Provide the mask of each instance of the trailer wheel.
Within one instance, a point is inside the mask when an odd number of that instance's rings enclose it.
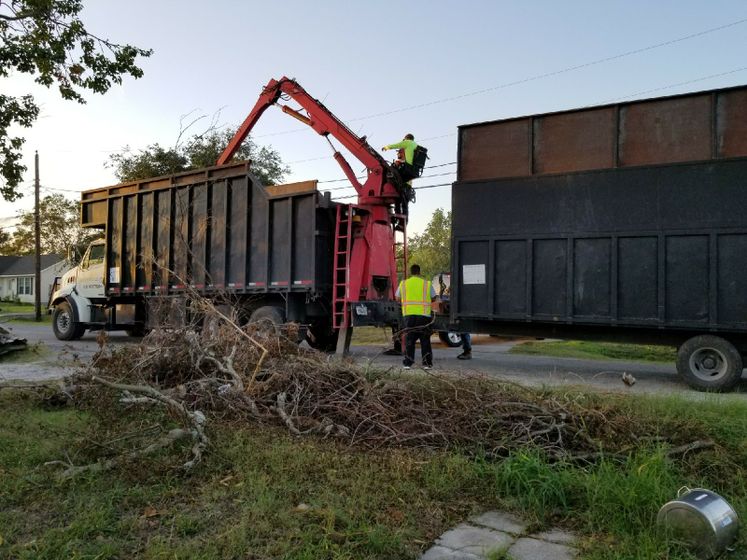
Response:
[[[454,348],[462,346],[463,341],[460,333],[453,331],[439,331],[438,334],[440,340],[449,347]]]
[[[681,377],[693,388],[704,391],[727,391],[733,388],[742,376],[743,366],[742,358],[738,350],[728,341],[720,337],[709,335],[699,335],[688,340],[679,347],[677,361],[677,370]]]
[[[52,324],[54,333],[57,339],[67,341],[80,339],[84,334],[86,329],[84,325],[74,320],[75,316],[69,302],[63,301],[55,307],[52,319]]]
[[[274,306],[262,306],[253,311],[250,316],[249,321],[251,323],[259,323],[261,327],[278,333],[280,332],[279,326],[284,323],[284,314],[281,308]]]

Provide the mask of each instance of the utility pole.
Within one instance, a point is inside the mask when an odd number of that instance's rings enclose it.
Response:
[[[35,154],[35,209],[34,214],[35,236],[35,283],[34,287],[35,301],[35,321],[41,322],[41,255],[40,232],[40,191],[39,168],[39,157],[38,150]]]

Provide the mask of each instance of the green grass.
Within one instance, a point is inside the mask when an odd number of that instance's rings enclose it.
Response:
[[[0,314],[17,313],[34,313],[35,307],[33,304],[23,303],[8,302],[0,301]]]
[[[391,329],[387,328],[367,327],[354,328],[351,343],[353,345],[378,345],[390,347],[392,345],[391,338]]]
[[[29,559],[211,559],[278,558],[291,560],[416,558],[439,534],[473,514],[504,507],[526,517],[537,530],[557,523],[580,534],[583,560],[663,559],[682,560],[690,557],[682,551],[669,550],[653,526],[657,510],[683,485],[708,487],[727,497],[743,519],[747,513],[747,404],[735,398],[714,397],[698,403],[676,398],[614,399],[632,415],[664,424],[672,418],[692,424],[694,433],[702,432],[720,442],[720,449],[691,456],[684,463],[672,464],[657,447],[641,447],[621,463],[604,460],[593,464],[549,463],[541,453],[528,449],[497,462],[450,453],[432,453],[403,450],[358,451],[330,441],[293,437],[281,428],[229,425],[213,430],[211,451],[197,471],[185,476],[157,459],[61,483],[41,464],[68,456],[75,462],[85,461],[79,450],[91,442],[95,420],[71,408],[46,409],[35,395],[0,390],[0,538],[0,558]]]
[[[539,355],[584,359],[641,361],[656,362],[672,362],[676,360],[676,348],[667,346],[645,345],[582,341],[529,341],[510,348],[510,353],[516,354]]]
[[[34,320],[35,319],[17,318],[11,319],[7,321],[11,328],[13,324],[36,325],[45,325],[51,328],[51,315],[47,314],[43,309],[40,323]],[[0,320],[2,319],[0,316]]]

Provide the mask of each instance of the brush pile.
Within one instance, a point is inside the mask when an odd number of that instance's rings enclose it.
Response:
[[[616,407],[609,401],[578,394],[563,395],[529,389],[476,376],[458,378],[451,375],[402,375],[394,371],[375,370],[298,346],[292,325],[281,333],[267,325],[241,325],[209,305],[204,311],[212,315],[209,327],[154,331],[133,351],[132,347],[111,351],[102,339],[102,349],[88,368],[68,381],[75,403],[104,417],[157,408],[180,427],[162,428],[154,438],[124,452],[124,459],[137,458],[171,446],[179,440],[190,440],[190,456],[183,466],[188,469],[197,464],[209,446],[209,424],[225,422],[250,422],[283,426],[293,434],[333,438],[348,445],[367,449],[396,446],[457,450],[499,458],[525,445],[541,448],[552,458],[589,460],[604,454],[611,457],[624,454],[646,441],[678,446],[671,451],[677,454],[710,444],[699,441],[683,447],[676,437],[662,438],[656,426],[644,425],[623,407]],[[81,467],[63,462],[65,476],[113,467],[121,458],[114,456]]]

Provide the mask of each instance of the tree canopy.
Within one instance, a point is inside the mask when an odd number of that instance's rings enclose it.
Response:
[[[408,241],[408,264],[420,264],[422,276],[429,279],[442,272],[449,272],[451,268],[451,211],[445,211],[440,208],[435,210],[428,224],[422,234],[411,236]]]
[[[152,51],[125,44],[118,44],[95,35],[88,31],[78,16],[83,7],[82,0],[0,0],[0,77],[4,78],[17,73],[33,75],[37,83],[47,87],[55,85],[64,99],[85,103],[83,95],[86,91],[104,94],[115,84],[120,84],[124,75],[140,78],[144,73],[136,64],[136,58],[150,56]],[[17,97],[0,94],[0,195],[8,201],[13,201],[21,196],[17,189],[27,168],[21,162],[24,138],[10,133],[13,126],[30,127],[39,115],[39,108],[31,94]]]
[[[195,135],[185,142],[170,148],[166,148],[157,143],[150,145],[144,149],[136,152],[126,146],[121,152],[111,155],[108,165],[112,167],[118,180],[124,182],[171,174],[215,165],[218,158],[234,134],[234,130],[225,129],[221,130],[211,130],[205,133]],[[289,169],[283,162],[279,154],[272,147],[258,146],[248,137],[237,150],[234,160],[252,160],[252,170],[265,185],[272,185],[282,182]]]
[[[40,201],[41,239],[41,254],[55,254],[63,258],[70,254],[72,260],[77,261],[91,241],[101,235],[100,231],[82,228],[80,224],[79,211],[79,203],[69,200],[59,193],[43,197]],[[0,255],[24,255],[33,254],[35,245],[34,228],[34,210],[19,213],[19,223],[12,235],[0,236]]]

